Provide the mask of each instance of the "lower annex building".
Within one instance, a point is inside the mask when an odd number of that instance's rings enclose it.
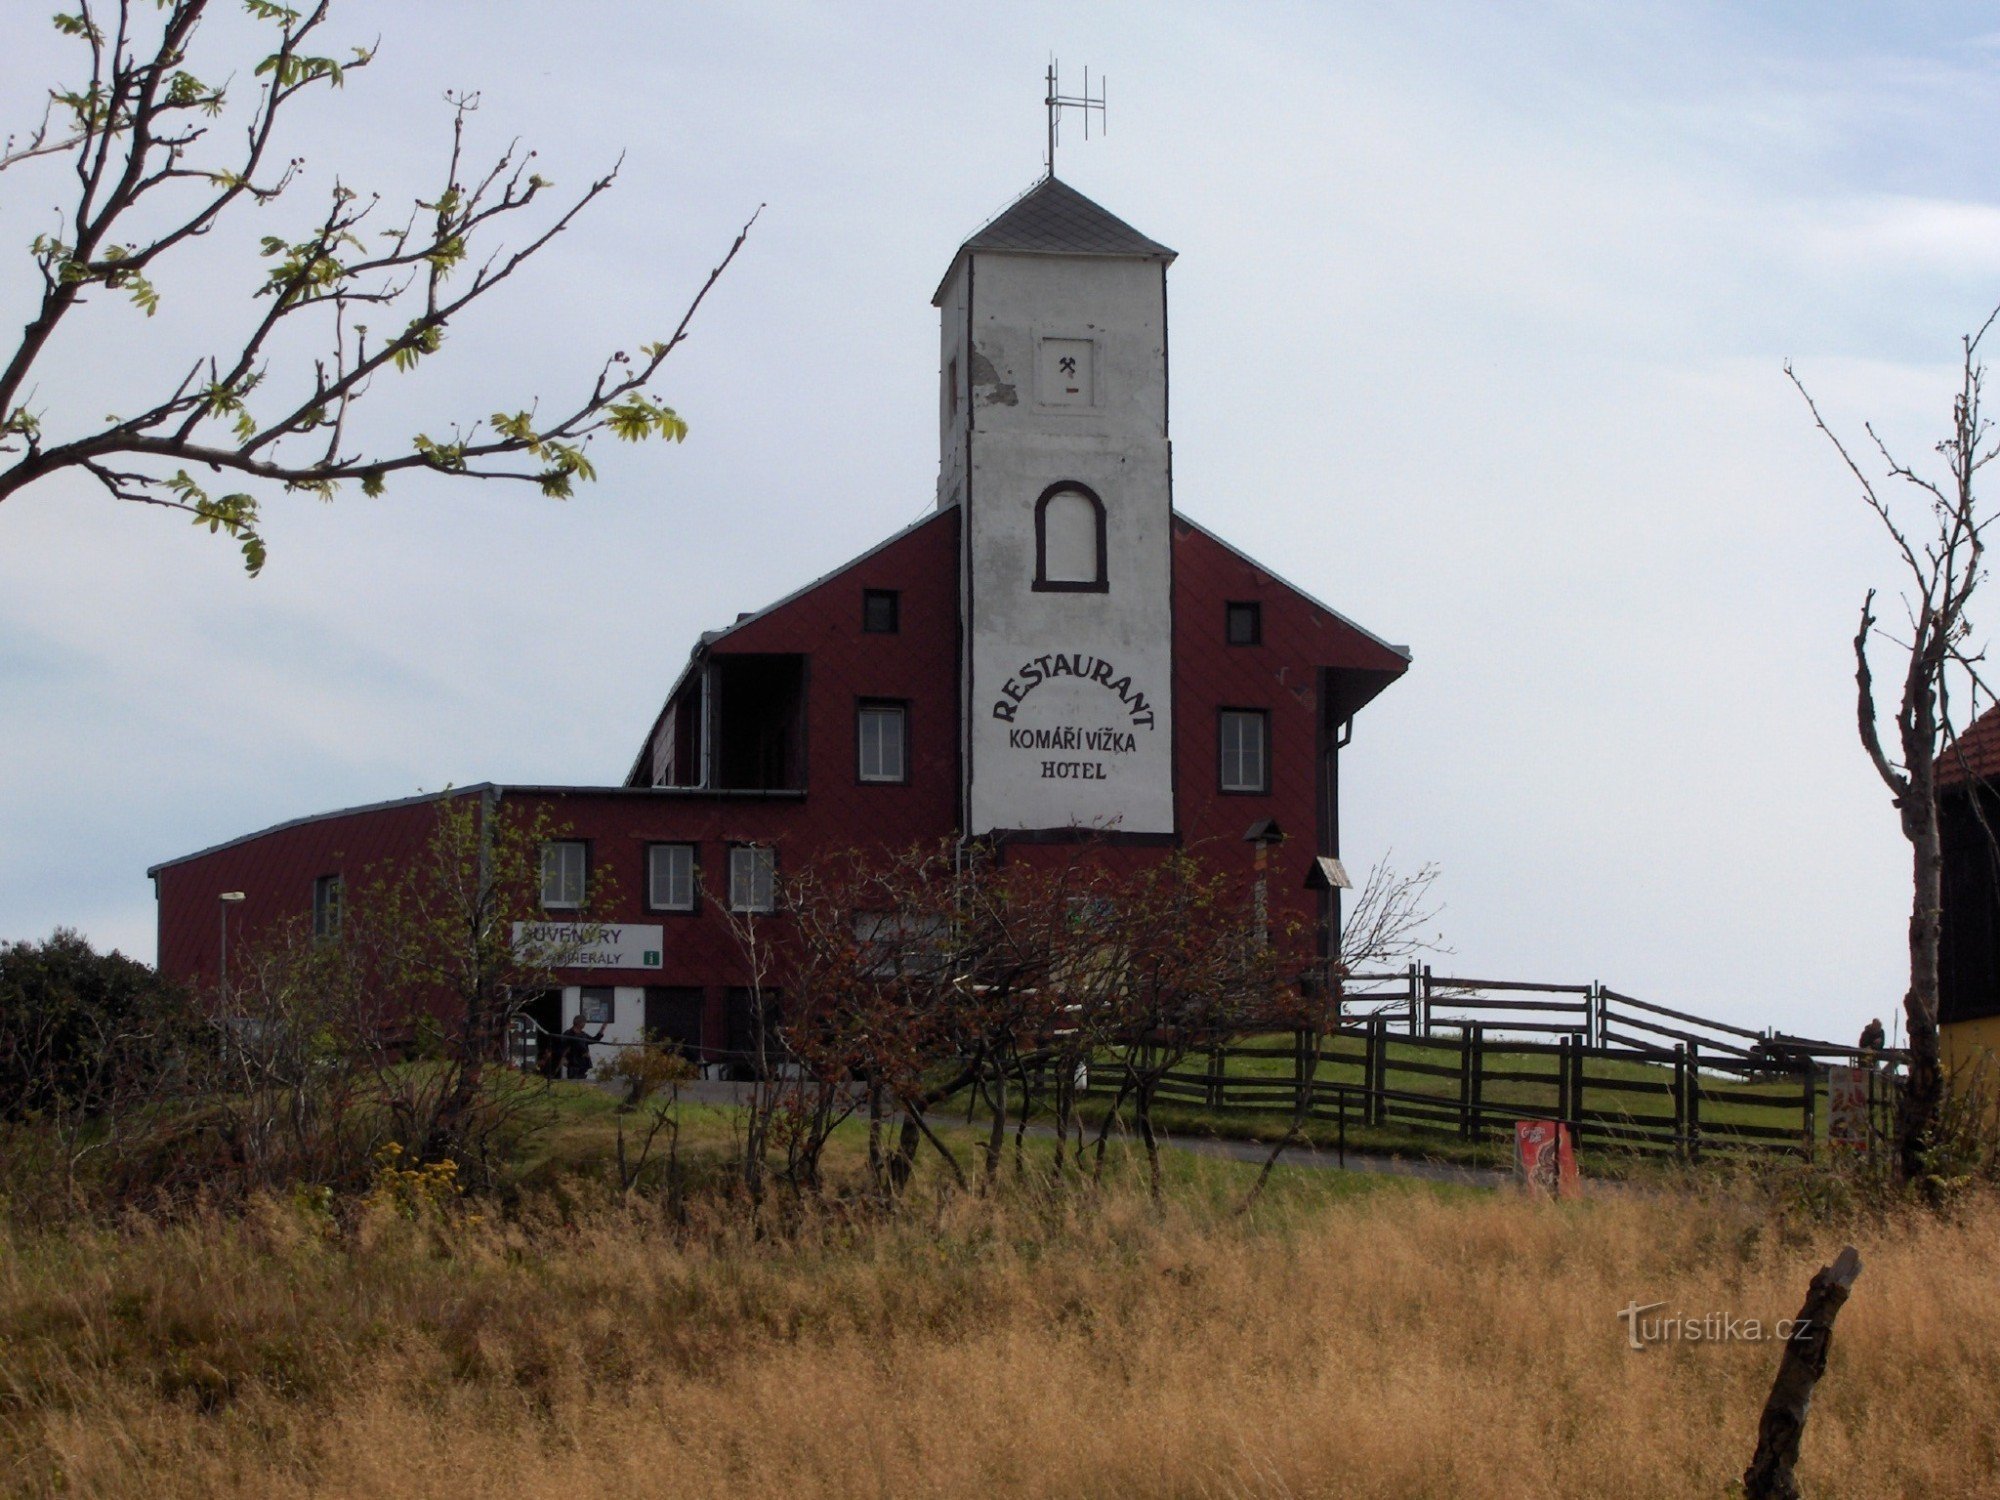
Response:
[[[751,1015],[742,956],[714,899],[743,911],[769,907],[782,872],[834,851],[981,837],[1009,858],[1082,840],[1126,846],[1193,846],[1251,879],[1246,827],[1271,820],[1287,835],[1270,853],[1270,902],[1328,931],[1333,895],[1305,886],[1315,856],[1339,854],[1340,755],[1357,712],[1406,671],[1410,658],[1174,510],[1168,418],[1167,250],[1050,174],[958,249],[939,288],[941,456],[936,509],[813,583],[699,640],[619,786],[484,786],[304,817],[154,866],[162,974],[214,990],[231,950],[286,920],[336,921],[344,886],[413,858],[432,834],[437,796],[475,796],[548,809],[567,835],[543,850],[541,902],[551,923],[575,915],[587,872],[611,870],[618,896],[601,935],[534,1019],[556,1030],[581,1013],[613,1043],[662,1034],[709,1061],[742,1047]]]

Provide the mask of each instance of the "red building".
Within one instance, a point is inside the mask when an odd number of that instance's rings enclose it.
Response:
[[[749,1014],[739,948],[704,890],[742,910],[768,904],[772,880],[826,852],[979,836],[1005,851],[1069,843],[1198,846],[1249,876],[1248,826],[1272,819],[1287,836],[1271,853],[1271,901],[1326,926],[1332,895],[1305,887],[1314,856],[1339,854],[1339,756],[1357,712],[1408,668],[1409,652],[1378,639],[1175,511],[1166,420],[1166,249],[1050,177],[960,248],[941,287],[941,461],[937,510],[803,589],[700,639],[620,787],[476,787],[458,791],[549,808],[568,836],[545,851],[542,896],[552,922],[570,913],[587,872],[611,870],[619,894],[605,933],[543,1023],[607,1016],[613,1042],[661,1031],[715,1056],[738,1039]],[[161,971],[198,985],[216,985],[225,928],[231,948],[288,917],[335,921],[342,885],[412,858],[431,834],[434,798],[414,798],[303,818],[155,866]]]

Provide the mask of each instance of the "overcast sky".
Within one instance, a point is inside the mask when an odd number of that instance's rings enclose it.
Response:
[[[1411,674],[1362,715],[1343,767],[1345,854],[1439,864],[1452,971],[1609,984],[1671,1005],[1842,1039],[1898,1004],[1908,892],[1905,845],[1855,741],[1848,641],[1863,590],[1892,578],[1884,545],[1781,371],[1789,355],[1838,425],[1870,419],[1916,455],[1948,419],[1957,338],[1999,300],[2000,5],[828,5],[342,0],[334,35],[382,45],[378,63],[294,121],[301,185],[162,273],[158,319],[106,305],[55,356],[38,394],[53,432],[135,401],[245,307],[247,238],[301,226],[332,178],[397,193],[428,185],[446,142],[446,86],[480,90],[475,142],[492,152],[519,134],[560,187],[576,189],[625,153],[619,186],[419,375],[373,399],[402,434],[574,388],[606,351],[661,336],[752,209],[768,206],[662,384],[693,430],[685,445],[602,452],[602,482],[565,505],[491,488],[409,480],[381,500],[272,498],[269,568],[251,582],[225,542],[59,480],[0,504],[0,938],[43,936],[58,923],[151,958],[150,864],[294,816],[468,781],[618,782],[695,636],[814,577],[934,504],[937,331],[929,298],[956,245],[1039,175],[1044,62],[1109,76],[1109,135],[1066,134],[1060,175],[1181,255],[1170,274],[1176,505],[1369,628],[1415,650]],[[47,224],[60,177],[17,170],[0,179],[0,325],[19,326],[34,286],[22,246]],[[0,88],[9,125],[31,123],[61,52],[33,3],[8,6]]]

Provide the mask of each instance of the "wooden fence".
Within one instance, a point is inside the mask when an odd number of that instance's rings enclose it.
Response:
[[[1887,1138],[1901,1053],[1863,1054],[1857,1049],[1722,1023],[1636,999],[1600,984],[1562,985],[1436,977],[1415,965],[1406,974],[1359,976],[1344,986],[1343,1024],[1323,1040],[1316,1065],[1305,1035],[1242,1038],[1190,1055],[1161,1078],[1156,1102],[1213,1113],[1294,1111],[1303,1100],[1312,1118],[1338,1126],[1398,1127],[1471,1141],[1510,1137],[1516,1120],[1566,1121],[1579,1145],[1696,1157],[1713,1150],[1813,1153],[1827,1140],[1829,1065],[1859,1066],[1867,1087],[1870,1145]],[[1089,1095],[1115,1097],[1131,1080],[1123,1063],[1093,1065]]]

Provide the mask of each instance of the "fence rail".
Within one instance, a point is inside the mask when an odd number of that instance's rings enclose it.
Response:
[[[1867,1088],[1868,1145],[1887,1139],[1901,1052],[1873,1052],[1715,1020],[1633,997],[1599,983],[1561,984],[1438,976],[1423,964],[1400,972],[1349,976],[1343,983],[1341,1025],[1325,1037],[1317,1065],[1303,1033],[1283,1047],[1269,1039],[1243,1038],[1193,1054],[1158,1080],[1156,1099],[1218,1113],[1304,1110],[1315,1121],[1361,1125],[1447,1133],[1474,1142],[1511,1134],[1516,1120],[1567,1122],[1579,1144],[1697,1157],[1708,1150],[1788,1152],[1810,1156],[1825,1143],[1830,1116],[1830,1066],[1859,1067]],[[1093,1065],[1088,1093],[1100,1099],[1120,1096],[1138,1082],[1128,1064]]]

